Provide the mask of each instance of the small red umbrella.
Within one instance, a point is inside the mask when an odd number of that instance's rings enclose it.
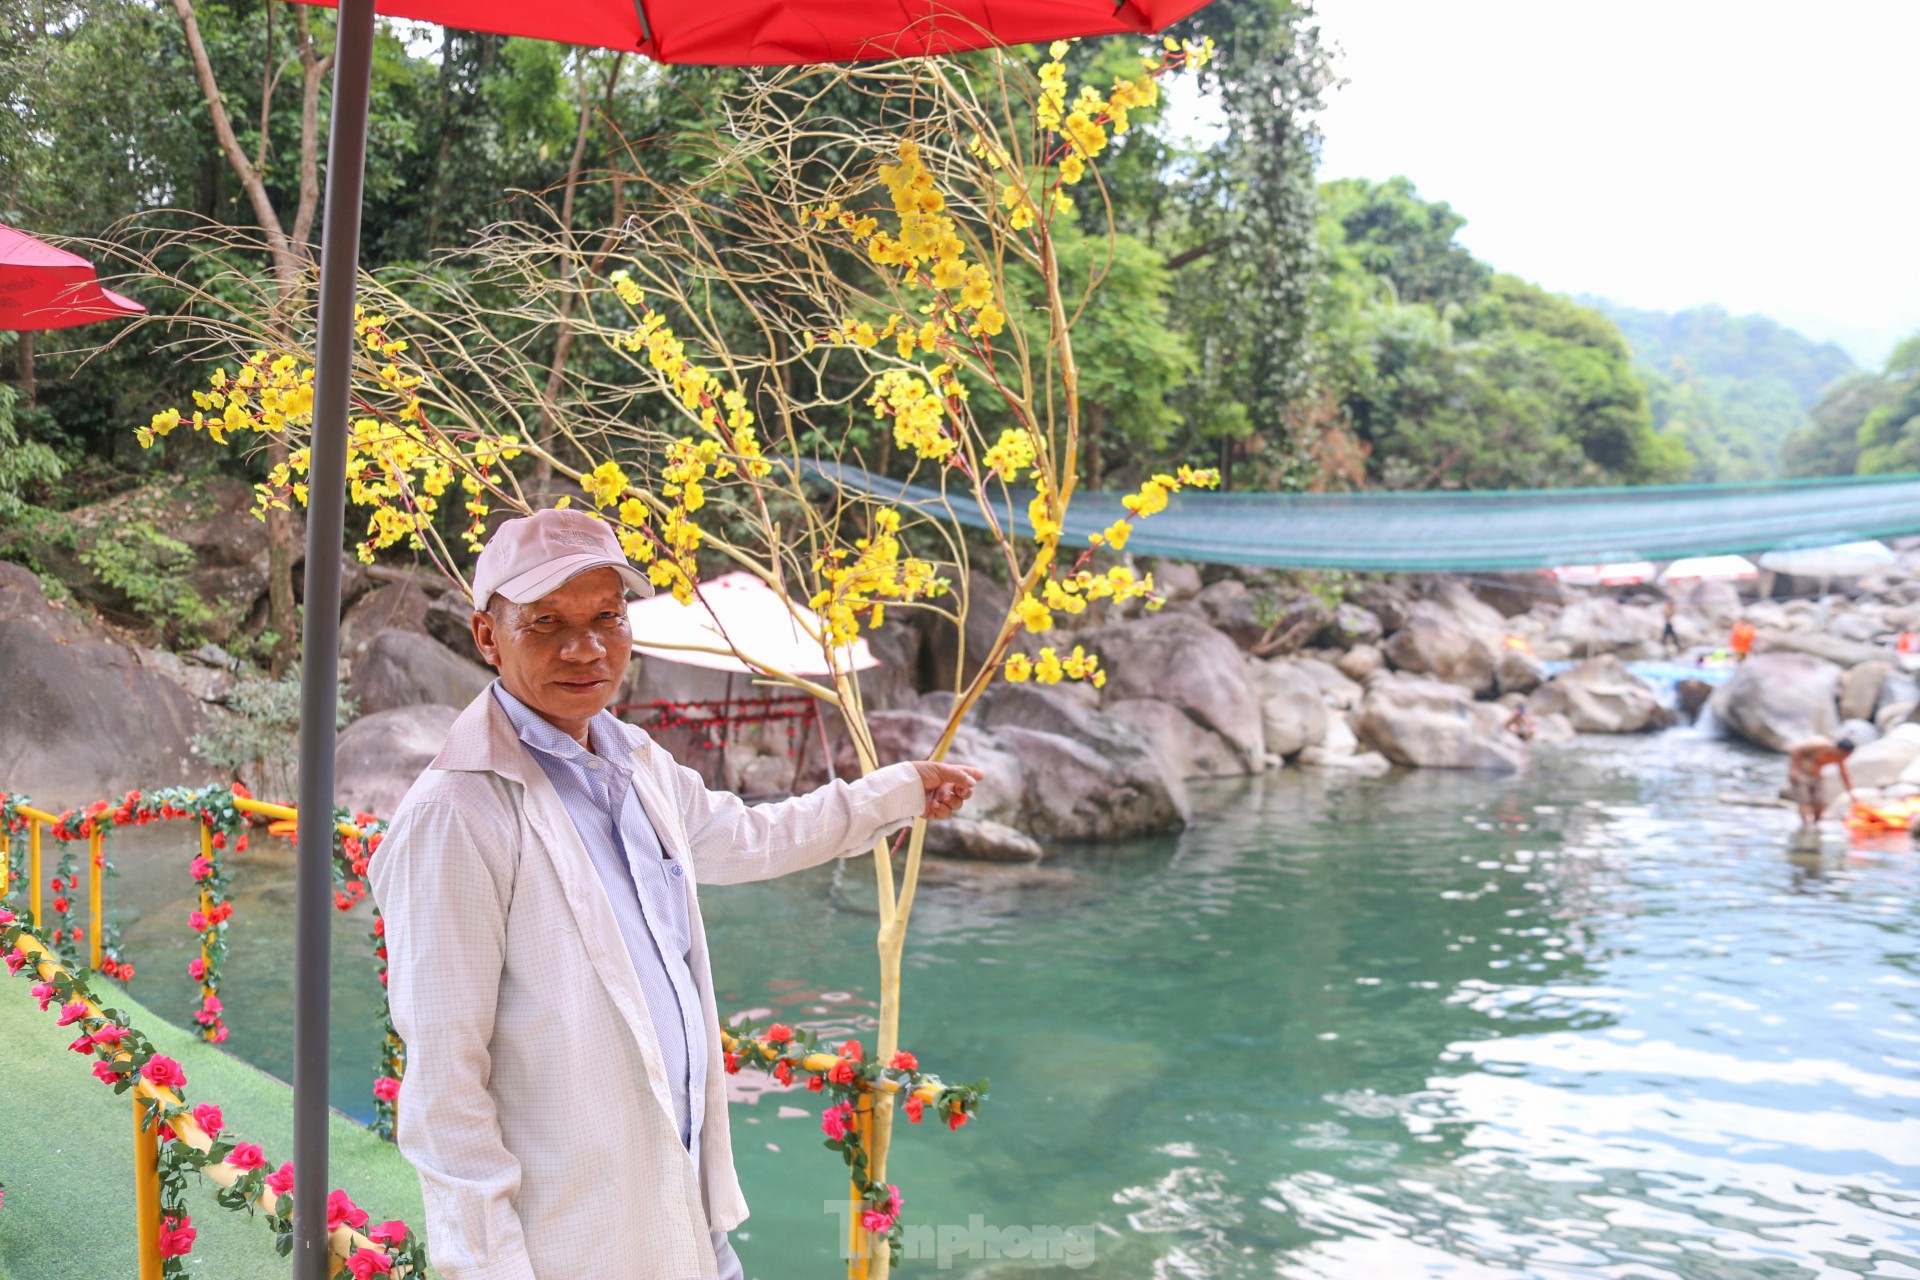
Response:
[[[1204,6],[1209,0],[904,0],[850,3],[846,0],[598,0],[534,3],[525,0],[376,0],[378,14],[459,28],[638,52],[659,62],[712,65],[787,65],[945,54],[988,47],[1046,42],[1059,37],[1157,32]]]
[[[0,330],[30,331],[64,328],[145,312],[145,306],[99,285],[94,268],[87,260],[0,224]]]

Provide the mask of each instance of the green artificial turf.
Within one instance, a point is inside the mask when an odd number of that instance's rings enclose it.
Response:
[[[90,1060],[66,1049],[74,1035],[37,1010],[24,982],[0,980],[0,1181],[6,1188],[0,1208],[0,1280],[95,1280],[136,1275],[131,1101],[92,1078]],[[169,1024],[118,990],[111,1002],[187,1073],[187,1100],[221,1105],[228,1135],[262,1144],[272,1166],[291,1158],[291,1090],[288,1085]],[[416,1177],[397,1149],[348,1117],[332,1116],[329,1181],[371,1214],[374,1223],[400,1217],[422,1231],[421,1197]],[[212,1183],[194,1179],[188,1189],[188,1209],[199,1232],[188,1273],[217,1280],[281,1279],[289,1272],[263,1219],[219,1208]]]

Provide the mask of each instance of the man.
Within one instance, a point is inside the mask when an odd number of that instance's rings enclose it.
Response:
[[[1814,736],[1795,744],[1789,752],[1788,791],[1798,808],[1802,831],[1816,830],[1822,808],[1820,777],[1822,770],[1829,765],[1836,766],[1849,797],[1854,790],[1845,764],[1855,747],[1851,740],[1843,738],[1836,742],[1823,736]]]
[[[1676,653],[1683,647],[1674,625],[1676,610],[1676,603],[1670,599],[1663,602],[1663,628],[1661,638],[1662,647],[1664,651]]]
[[[1504,729],[1517,737],[1523,742],[1529,742],[1536,732],[1536,725],[1526,702],[1523,699],[1517,702],[1511,714],[1503,723]]]
[[[581,512],[545,511],[501,525],[474,566],[472,637],[500,678],[460,714],[440,754],[408,793],[369,872],[385,925],[392,1017],[408,1053],[397,1140],[421,1178],[434,1265],[446,1280],[720,1280],[742,1275],[727,1235],[748,1213],[732,1167],[718,1018],[696,885],[765,879],[865,849],[918,816],[946,818],[970,795],[979,770],[924,762],[899,764],[777,804],[750,808],[734,795],[708,791],[698,776],[605,710],[622,685],[631,652],[625,592],[652,593],[604,523]]]

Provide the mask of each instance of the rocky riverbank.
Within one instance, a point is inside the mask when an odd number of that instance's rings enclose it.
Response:
[[[989,772],[968,820],[940,833],[939,851],[956,856],[1030,861],[1046,841],[1107,839],[1174,829],[1187,820],[1186,780],[1294,767],[1373,776],[1397,767],[1521,770],[1532,751],[1585,733],[1630,734],[1661,729],[1708,706],[1723,732],[1776,752],[1809,733],[1847,734],[1863,746],[1852,772],[1874,795],[1920,789],[1920,689],[1894,651],[1898,633],[1920,629],[1920,551],[1904,551],[1897,568],[1820,598],[1757,599],[1727,583],[1696,583],[1671,594],[1681,655],[1661,644],[1667,594],[1654,586],[1596,592],[1567,587],[1544,573],[1369,580],[1318,593],[1287,585],[1285,575],[1240,574],[1173,563],[1149,564],[1168,599],[1159,611],[1067,619],[1047,642],[1085,645],[1111,674],[1105,688],[997,684],[962,728],[951,754]],[[81,599],[51,603],[34,574],[0,561],[0,667],[9,673],[10,696],[0,703],[0,785],[60,805],[162,783],[215,780],[192,744],[206,726],[229,718],[235,666],[213,645],[183,656],[142,645]],[[435,752],[455,712],[490,680],[470,645],[464,601],[434,577],[395,569],[350,574],[342,630],[343,685],[359,715],[339,740],[341,802],[386,814]],[[986,647],[1006,589],[976,576],[977,619],[966,634],[927,616],[891,622],[871,639],[885,665],[862,678],[882,762],[925,755],[945,722],[955,680]],[[811,785],[827,776],[826,752],[815,747],[803,762],[788,724],[733,733],[724,749],[726,779],[748,793]],[[1754,655],[1720,684],[1684,679],[1659,691],[1626,664],[1705,653],[1743,619],[1757,629]],[[718,699],[726,677],[672,664],[638,662],[625,701]],[[224,589],[247,595],[261,584],[230,521],[246,519],[238,510],[202,523]],[[1538,726],[1531,745],[1505,727],[1524,698]],[[855,765],[844,744],[834,764],[843,773]]]

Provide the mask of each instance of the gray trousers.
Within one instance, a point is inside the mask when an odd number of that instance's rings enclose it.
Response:
[[[732,1247],[727,1232],[712,1232],[711,1237],[718,1266],[717,1271],[718,1280],[744,1280],[743,1266]]]

